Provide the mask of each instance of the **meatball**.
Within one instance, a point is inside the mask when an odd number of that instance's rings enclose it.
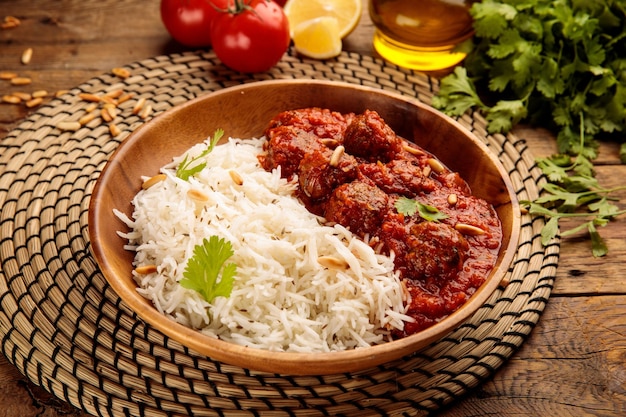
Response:
[[[343,153],[336,164],[331,164],[331,159],[333,155],[333,149],[325,148],[306,154],[303,158],[299,166],[298,175],[300,190],[309,198],[313,200],[325,199],[332,193],[333,189],[341,184],[351,181],[356,178],[358,165],[356,160],[353,156]]]
[[[294,127],[285,125],[269,129],[266,133],[269,142],[265,153],[259,156],[259,160],[263,168],[269,171],[281,167],[281,175],[287,179],[297,172],[298,167],[304,155],[325,147],[317,137],[309,133]]]
[[[343,140],[346,151],[351,154],[365,159],[371,162],[381,161],[385,162],[394,159],[396,155],[402,151],[403,145],[403,141],[384,121],[377,112],[366,110],[365,112],[354,117],[351,123],[347,126]]]
[[[435,183],[432,179],[425,177],[422,168],[414,161],[400,159],[396,159],[386,164],[376,163],[361,164],[359,167],[359,173],[370,180],[385,192],[391,194],[399,194],[411,198],[421,192],[430,192],[436,187]]]
[[[326,138],[340,141],[344,134],[346,128],[352,119],[353,113],[343,114],[329,110],[314,107],[302,109],[285,111],[279,114],[271,120],[266,130],[270,130],[280,126],[291,126],[303,131],[311,133],[320,138]]]
[[[362,236],[378,229],[388,209],[389,196],[376,186],[360,181],[354,181],[352,182],[343,184],[336,188],[326,204],[325,216],[327,220],[340,224],[348,228],[355,234]]]
[[[424,221],[411,226],[407,242],[407,252],[404,256],[406,262],[408,279],[425,281],[430,280],[442,284],[449,280],[454,278],[463,267],[463,265],[469,254],[469,245],[464,236],[451,226],[443,223]]]

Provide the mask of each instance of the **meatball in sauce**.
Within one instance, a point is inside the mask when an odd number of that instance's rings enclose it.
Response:
[[[297,195],[311,212],[325,217],[327,221],[341,224],[385,253],[394,255],[394,264],[405,290],[407,313],[413,320],[405,322],[404,331],[394,333],[395,338],[417,333],[445,318],[465,303],[484,281],[495,264],[502,237],[501,225],[494,208],[485,201],[472,195],[469,186],[458,174],[449,170],[425,150],[397,135],[376,111],[367,110],[360,114],[343,114],[326,109],[308,108],[280,113],[270,122],[265,132],[268,142],[259,160],[264,170],[280,169],[283,177],[299,181]],[[399,199],[407,199],[440,214],[434,221],[418,211],[398,210]]]

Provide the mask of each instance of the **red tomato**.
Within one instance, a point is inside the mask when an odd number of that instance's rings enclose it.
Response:
[[[211,36],[213,43],[213,48],[218,58],[227,66],[236,71],[249,73],[266,71],[276,64],[285,53],[290,43],[290,38],[288,22],[282,8],[275,1],[261,0],[229,0],[229,12],[220,14],[213,22],[211,29]]]
[[[167,30],[174,39],[184,45],[194,47],[203,47],[211,45],[210,29],[213,19],[220,13],[218,9],[225,9],[229,0],[161,0],[160,8],[161,18]]]

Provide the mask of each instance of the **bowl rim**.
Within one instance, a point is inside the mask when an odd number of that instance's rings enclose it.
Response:
[[[88,225],[90,249],[105,279],[121,299],[144,321],[162,333],[195,352],[228,365],[243,367],[253,371],[297,375],[318,375],[329,374],[323,370],[331,367],[335,373],[355,372],[401,358],[420,350],[436,340],[445,336],[441,330],[448,327],[451,332],[475,313],[487,300],[502,281],[493,279],[493,275],[504,276],[511,264],[515,255],[520,234],[521,216],[518,200],[510,178],[501,162],[489,148],[471,132],[456,120],[418,100],[399,93],[351,83],[325,80],[286,79],[258,81],[236,85],[198,96],[164,111],[130,133],[111,155],[96,181],[88,208]],[[99,243],[99,236],[105,232],[98,219],[101,215],[99,204],[105,185],[103,181],[114,164],[109,163],[120,153],[141,138],[140,133],[148,126],[155,125],[161,120],[205,100],[213,100],[223,94],[235,94],[255,88],[275,88],[285,83],[292,84],[320,84],[361,90],[387,96],[396,100],[401,100],[424,110],[436,113],[472,139],[475,145],[480,146],[498,170],[507,192],[513,212],[511,234],[507,247],[501,247],[501,261],[493,269],[485,281],[461,307],[438,323],[413,335],[373,346],[342,351],[306,353],[272,351],[258,348],[246,347],[212,337],[178,323],[162,314],[148,301],[136,291],[130,290],[113,272],[105,250]],[[124,239],[120,237],[120,245],[124,245]],[[206,138],[198,138],[199,143]],[[319,367],[321,361],[325,366]]]

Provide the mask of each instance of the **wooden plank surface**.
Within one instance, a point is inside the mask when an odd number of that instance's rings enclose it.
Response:
[[[553,294],[539,323],[521,349],[485,384],[440,414],[444,416],[626,416],[626,257],[626,219],[622,218],[600,230],[610,249],[608,257],[593,259],[590,254],[590,244],[584,235],[562,241],[559,266]],[[0,20],[9,14],[23,21],[18,28],[0,31],[0,71],[12,71],[32,78],[32,85],[17,88],[0,79],[0,95],[15,91],[45,89],[52,92],[71,88],[112,68],[154,56],[186,50],[171,40],[160,22],[158,0],[88,0],[84,1],[24,0],[0,0]],[[49,394],[29,381],[4,357],[0,355],[0,417],[35,417],[85,416],[79,410]],[[598,178],[607,188],[626,184],[626,166],[619,164],[617,144],[603,144],[597,163]],[[534,156],[548,156],[556,150],[552,135],[544,129],[521,126],[514,133],[526,140]],[[373,55],[371,44],[373,29],[365,8],[359,28],[344,41],[344,50]],[[31,111],[21,106],[0,103],[0,140]],[[20,63],[21,53],[28,47],[33,48],[33,58],[27,66]],[[626,202],[626,191],[619,195]]]

